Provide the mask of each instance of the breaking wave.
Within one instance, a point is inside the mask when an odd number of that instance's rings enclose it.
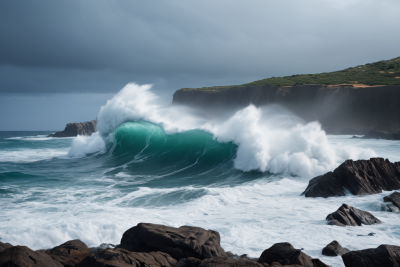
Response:
[[[89,137],[80,136],[74,139],[68,154],[71,157],[82,157],[89,154],[98,153],[139,163],[143,166],[157,166],[160,170],[164,168],[171,172],[190,168],[200,173],[222,165],[226,168],[233,168],[245,172],[256,171],[274,173],[285,173],[309,178],[331,170],[347,159],[366,159],[377,155],[371,150],[347,146],[336,146],[329,143],[326,135],[318,122],[306,123],[280,106],[272,105],[259,108],[251,105],[228,116],[220,116],[216,114],[201,115],[193,108],[179,106],[161,105],[156,95],[150,91],[151,85],[139,85],[131,83],[126,86],[100,109],[98,116],[98,132]]]

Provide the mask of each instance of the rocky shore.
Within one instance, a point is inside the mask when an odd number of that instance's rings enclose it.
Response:
[[[46,137],[75,137],[79,135],[83,135],[88,136],[92,135],[92,133],[96,132],[96,128],[97,120],[93,120],[93,121],[77,123],[68,123],[63,131],[57,132],[49,135]]]
[[[25,246],[16,246],[6,243],[0,243],[0,266],[37,267],[125,267],[133,266],[138,267],[228,267],[234,266],[253,267],[283,266],[290,267],[328,267],[319,259],[313,258],[286,242],[277,243],[264,250],[259,258],[250,258],[245,255],[240,256],[224,250],[220,245],[221,236],[218,232],[197,227],[183,226],[177,228],[147,223],[140,223],[124,232],[119,245],[102,244],[99,248],[90,248],[80,240],[71,240],[51,249],[34,251]],[[398,267],[400,263],[400,246],[382,245],[377,248],[370,248],[358,251],[350,251],[342,246],[336,241],[332,241],[325,248],[321,248],[323,256],[341,256],[346,267],[370,267],[375,266]]]

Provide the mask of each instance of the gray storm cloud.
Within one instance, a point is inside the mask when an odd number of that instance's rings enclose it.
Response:
[[[398,56],[398,47],[400,36],[397,32],[400,24],[400,2],[387,0],[373,1],[316,1],[287,1],[120,1],[6,1],[0,1],[0,30],[3,38],[0,44],[0,69],[4,76],[0,81],[0,91],[9,93],[79,92],[109,92],[117,90],[130,81],[165,84],[159,88],[166,88],[172,91],[181,87],[191,87],[241,83],[274,76],[330,71],[350,66]]]

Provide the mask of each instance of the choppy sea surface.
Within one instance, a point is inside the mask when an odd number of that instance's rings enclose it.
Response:
[[[118,244],[124,231],[140,222],[163,224],[176,227],[188,225],[220,231],[222,247],[227,251],[259,258],[263,250],[278,242],[289,242],[296,248],[304,248],[304,252],[333,266],[344,266],[340,257],[326,257],[321,254],[322,248],[335,239],[350,250],[373,248],[383,244],[400,245],[400,215],[379,210],[384,198],[389,192],[373,195],[324,198],[306,198],[301,195],[311,178],[334,169],[346,159],[366,159],[377,156],[400,162],[400,141],[354,139],[350,136],[326,136],[318,123],[304,123],[276,107],[260,108],[250,106],[217,121],[196,117],[188,110],[151,106],[152,95],[148,88],[130,84],[100,109],[98,120],[98,132],[90,137],[64,138],[47,138],[48,132],[0,132],[0,241],[18,245],[25,245],[33,249],[50,248],[72,239],[80,239],[90,246],[97,246],[102,243]],[[328,226],[324,218],[344,203],[370,212],[384,223],[378,225],[355,227]],[[125,99],[139,99],[128,104]],[[365,236],[373,231],[376,236]]]

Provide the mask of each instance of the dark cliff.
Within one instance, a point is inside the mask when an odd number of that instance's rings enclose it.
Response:
[[[259,106],[276,103],[284,106],[307,121],[318,120],[329,133],[362,134],[373,128],[385,129],[393,131],[399,130],[400,122],[400,85],[386,86],[360,87],[356,85],[340,85],[336,86],[314,85],[302,85],[289,87],[253,86],[241,86],[233,87],[223,90],[194,90],[182,89],[175,92],[173,96],[173,104],[181,104],[200,107],[213,108],[240,108],[252,104]]]
[[[72,137],[80,135],[84,135],[88,136],[92,135],[92,133],[96,132],[96,128],[97,120],[93,120],[93,121],[78,123],[68,123],[63,131],[48,135],[48,137]]]

